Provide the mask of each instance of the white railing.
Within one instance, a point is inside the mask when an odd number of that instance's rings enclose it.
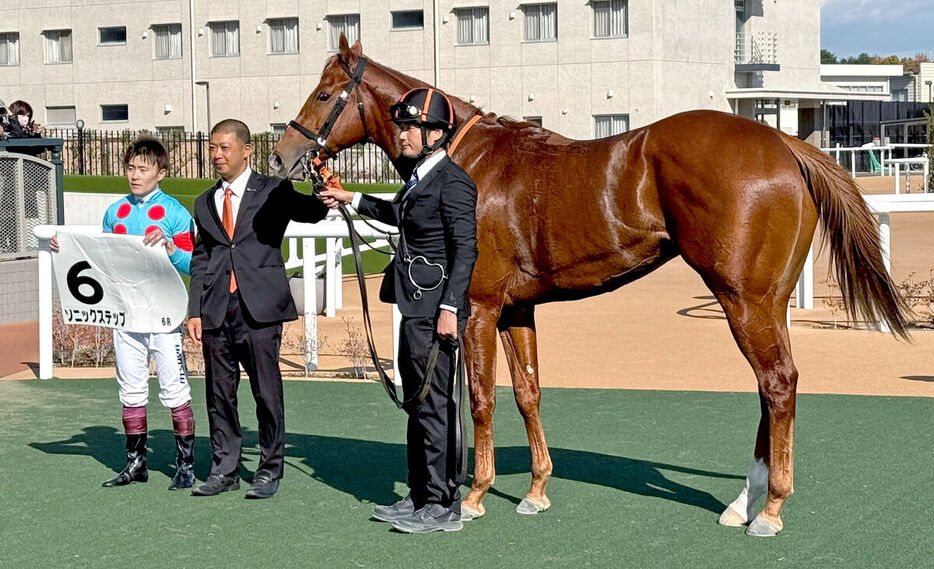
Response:
[[[890,214],[906,212],[934,212],[934,194],[905,194],[899,195],[884,194],[880,195],[867,195],[863,197],[872,212],[878,219],[878,228],[884,263],[887,270],[891,271],[891,243]],[[798,308],[812,310],[814,297],[813,286],[814,281],[813,244],[807,256],[796,290],[796,303]],[[877,327],[882,331],[889,331],[883,323],[878,323]]]
[[[773,32],[760,32],[736,32],[735,53],[735,64],[778,64],[778,34]]]
[[[850,175],[855,178],[857,174],[857,154],[862,152],[871,153],[871,157],[878,156],[879,168],[875,173],[881,176],[895,175],[896,179],[895,192],[900,194],[900,167],[904,165],[909,173],[912,166],[921,167],[923,174],[923,191],[928,192],[930,188],[930,175],[929,166],[926,162],[928,153],[932,151],[932,145],[924,144],[900,143],[892,143],[882,146],[844,147],[838,146],[819,149],[835,159],[838,164],[845,167],[845,160],[841,160],[843,156],[848,156]],[[913,149],[925,151],[919,156],[913,157],[907,157],[908,151]],[[895,154],[899,152],[903,155],[896,159]]]
[[[335,212],[331,212],[326,219],[316,223],[290,223],[285,233],[289,246],[289,255],[285,265],[290,268],[301,266],[303,271],[305,346],[304,360],[306,372],[318,369],[317,314],[317,295],[316,276],[322,272],[325,276],[326,317],[335,317],[335,309],[340,308],[342,293],[342,257],[350,254],[350,248],[343,245],[343,239],[349,239],[346,222]],[[51,225],[38,225],[33,231],[38,240],[39,330],[39,379],[50,379],[53,375],[52,319],[53,303],[53,286],[52,255],[49,249],[49,242],[59,226]],[[365,222],[358,220],[354,222],[355,231],[362,237],[375,240],[369,242],[371,246],[379,248],[388,246],[387,234],[396,233],[395,228],[375,221]],[[398,350],[398,338],[396,332],[402,317],[394,304],[392,322],[394,375],[398,384],[399,373],[395,368]],[[102,230],[100,225],[67,225],[68,230],[89,233],[98,233]],[[314,254],[317,239],[326,239],[326,253],[319,255]],[[392,199],[394,193],[372,194],[383,199]],[[298,242],[302,244],[302,254],[298,253]]]

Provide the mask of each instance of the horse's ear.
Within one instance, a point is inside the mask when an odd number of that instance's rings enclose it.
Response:
[[[363,56],[362,55],[362,45],[360,40],[358,39],[350,49],[351,53],[352,53],[357,57]]]
[[[347,61],[351,55],[351,49],[348,41],[344,33],[342,32],[339,39],[339,55],[342,60]]]

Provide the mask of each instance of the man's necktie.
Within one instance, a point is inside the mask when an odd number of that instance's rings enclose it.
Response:
[[[222,224],[229,238],[233,238],[235,225],[232,204],[232,199],[233,191],[228,187],[224,192],[223,210],[222,219]],[[231,265],[229,289],[230,294],[236,292],[237,286],[235,275]]]
[[[401,210],[404,216],[407,204],[408,197],[409,198],[413,188],[417,185],[418,181],[417,171],[412,173],[413,174],[410,180],[406,184],[405,188],[401,202]]]

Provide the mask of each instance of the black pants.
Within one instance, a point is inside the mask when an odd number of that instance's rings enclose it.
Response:
[[[204,330],[202,335],[206,375],[206,396],[213,458],[211,473],[226,476],[238,476],[241,459],[242,438],[237,406],[237,391],[240,379],[239,364],[243,366],[248,376],[256,407],[259,435],[260,455],[256,475],[266,472],[276,479],[282,478],[284,451],[284,413],[282,380],[278,363],[282,323],[263,325],[252,320],[236,292],[230,296],[224,324],[218,329]]]
[[[417,509],[428,503],[437,503],[459,512],[460,508],[459,488],[462,482],[457,467],[458,457],[461,450],[457,445],[457,406],[454,400],[456,373],[456,352],[452,342],[441,341],[439,355],[431,381],[432,385],[424,401],[408,410],[407,441],[408,486]],[[398,368],[400,372],[404,396],[407,400],[417,392],[424,376],[431,347],[436,335],[436,319],[425,317],[404,317],[401,324]],[[467,320],[458,318],[459,333],[463,333]]]

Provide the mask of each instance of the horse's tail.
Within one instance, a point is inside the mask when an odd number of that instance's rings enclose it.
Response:
[[[831,247],[831,263],[835,266],[836,277],[850,318],[864,317],[868,322],[885,322],[891,331],[904,339],[908,339],[909,308],[886,269],[883,259],[877,225],[855,182],[847,172],[821,151],[810,144],[788,136],[783,136],[786,145],[794,156],[807,183],[823,227],[822,245],[829,239]]]

